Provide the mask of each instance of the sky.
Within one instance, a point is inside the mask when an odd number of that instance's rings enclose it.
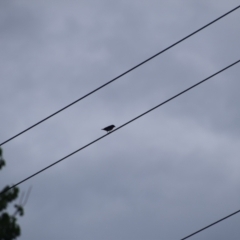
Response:
[[[25,207],[25,215],[18,220],[22,231],[21,240],[64,239],[109,240],[178,240],[231,213],[240,209],[239,145],[240,141],[239,83],[240,69],[238,64],[141,118],[118,130],[40,174],[19,185],[20,191],[25,193],[33,187]],[[34,1],[25,0],[10,1],[0,0],[0,76],[1,80],[0,109],[0,143],[79,98],[230,10],[240,5],[238,0],[146,1],[127,0],[119,1],[104,0],[100,1],[87,0],[77,1],[50,0]],[[105,134],[101,129],[112,124],[119,126],[192,85],[240,59],[240,9],[229,15],[135,70],[91,95],[45,122],[2,146],[6,167],[2,169],[0,177],[0,188],[16,183]],[[240,236],[239,222],[240,218],[238,214],[192,237],[193,240],[211,239],[216,240],[238,240]]]

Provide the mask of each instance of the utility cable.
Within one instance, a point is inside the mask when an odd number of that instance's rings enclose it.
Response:
[[[69,104],[57,111],[41,120],[15,135],[6,140],[1,143],[0,142],[0,146],[1,146],[26,132],[54,116],[71,106],[82,100],[97,91],[104,87],[120,78],[125,75],[144,64],[161,54],[173,47],[192,36],[204,29],[233,12],[239,8],[240,8],[240,4],[238,6],[229,11],[212,21],[195,31],[178,41],[161,51],[152,56],[138,64],[121,74],[104,84],[90,92],[80,98]]]
[[[209,228],[218,223],[230,217],[231,217],[236,214],[240,212],[240,209],[222,218],[221,219],[214,222],[199,230],[179,240],[184,240],[193,236],[207,229],[208,228]]]
[[[147,111],[141,114],[127,122],[123,124],[114,130],[102,136],[80,148],[73,152],[69,154],[55,162],[42,169],[26,178],[15,184],[5,190],[1,192],[0,191],[0,196],[6,192],[7,191],[17,186],[35,176],[46,170],[51,167],[62,161],[80,151],[105,137],[114,132],[127,125],[141,117],[149,113],[159,107],[174,99],[188,91],[205,82],[211,78],[215,76],[233,66],[240,62],[240,58],[239,60],[231,64],[215,73],[206,78],[199,82],[184,90],[170,98],[161,103]]]

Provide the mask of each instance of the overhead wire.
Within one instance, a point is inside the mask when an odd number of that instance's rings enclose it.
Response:
[[[198,230],[191,234],[179,240],[185,240],[205,230],[208,228],[209,228],[217,224],[222,221],[226,220],[226,219],[231,217],[235,215],[240,212],[240,209],[236,211],[216,221],[204,227],[199,230]]]
[[[1,143],[0,142],[0,146],[1,146],[26,132],[40,124],[54,116],[73,105],[87,97],[104,87],[115,81],[125,75],[144,64],[158,56],[168,50],[182,42],[192,36],[211,25],[221,19],[240,8],[240,5],[237,6],[219,17],[212,21],[195,31],[176,42],[164,49],[150,57],[138,64],[126,71],[109,81],[99,87],[95,89],[83,96],[69,104],[57,111],[48,116],[34,124],[22,131],[9,138]]]
[[[42,169],[33,174],[17,183],[6,189],[0,193],[0,195],[5,193],[7,191],[14,188],[15,187],[44,171],[60,162],[71,156],[80,151],[105,137],[114,132],[127,125],[141,117],[147,114],[161,106],[174,99],[190,90],[203,83],[222,72],[235,65],[240,62],[240,59],[222,69],[218,71],[206,78],[193,85],[177,94],[161,103],[154,107],[148,110],[134,118],[125,123],[108,133],[98,138],[82,147],[69,154],[53,163]]]

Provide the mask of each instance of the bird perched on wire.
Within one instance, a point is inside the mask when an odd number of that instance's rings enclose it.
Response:
[[[102,129],[103,130],[107,131],[105,132],[110,132],[115,126],[116,125],[111,125],[109,126],[108,126]]]

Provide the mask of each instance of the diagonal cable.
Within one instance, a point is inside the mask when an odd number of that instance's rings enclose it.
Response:
[[[121,74],[109,81],[97,88],[78,99],[62,108],[61,109],[46,117],[38,122],[34,124],[22,131],[6,140],[1,143],[0,142],[0,146],[1,146],[26,132],[40,124],[54,116],[73,105],[87,97],[104,87],[120,78],[125,75],[144,64],[153,59],[159,55],[170,49],[185,40],[192,36],[211,25],[221,19],[240,8],[240,4],[238,6],[229,11],[212,21],[195,31],[183,38],[171,45],[159,52],[145,60],[138,64]]]
[[[240,58],[239,60],[231,64],[215,73],[184,90],[170,98],[161,103],[147,111],[141,114],[127,122],[123,124],[114,130],[102,136],[80,148],[73,152],[69,154],[55,162],[40,170],[26,178],[15,184],[5,190],[1,192],[0,191],[0,195],[11,189],[12,189],[17,186],[33,177],[37,175],[51,167],[55,165],[69,157],[80,151],[105,137],[114,132],[127,125],[141,117],[142,117],[147,114],[161,106],[174,99],[190,90],[203,83],[222,72],[235,65],[240,62]]]
[[[184,240],[189,238],[207,229],[208,228],[212,227],[212,226],[217,224],[222,221],[233,216],[234,215],[235,215],[240,212],[240,209],[236,211],[216,221],[212,223],[197,231],[179,240]]]

